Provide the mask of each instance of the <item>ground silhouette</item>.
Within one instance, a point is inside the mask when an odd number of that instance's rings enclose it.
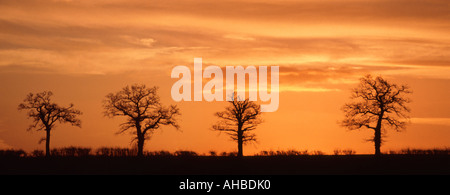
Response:
[[[172,153],[166,151],[146,152],[144,156],[137,157],[135,153],[129,152],[116,153],[98,153],[91,150],[89,155],[77,155],[71,152],[67,153],[61,152],[50,157],[42,157],[27,156],[22,150],[8,150],[0,151],[0,174],[146,174],[169,175],[281,175],[324,174],[439,174],[446,175],[450,174],[450,149],[436,149],[425,150],[411,149],[406,149],[390,154],[384,154],[377,157],[373,155],[325,155],[312,152],[298,151],[277,151],[265,153],[261,151],[260,155],[239,157],[235,155],[211,156],[200,155],[191,151],[179,151]],[[76,151],[77,146],[58,149],[62,151],[67,150]],[[121,148],[110,148],[110,150],[118,152]]]

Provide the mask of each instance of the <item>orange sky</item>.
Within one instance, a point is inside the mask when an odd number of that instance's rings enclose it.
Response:
[[[29,92],[54,91],[54,100],[63,105],[74,103],[82,112],[82,129],[60,124],[52,133],[51,147],[76,146],[96,147],[107,146],[130,147],[131,135],[115,135],[123,118],[110,119],[103,116],[102,101],[107,93],[118,91],[127,84],[139,83],[160,86],[159,93],[164,104],[177,104],[181,109],[180,132],[170,127],[163,127],[146,144],[146,150],[193,150],[203,154],[213,149],[218,152],[236,150],[236,145],[226,135],[211,131],[211,126],[217,120],[213,114],[224,109],[225,102],[174,102],[170,97],[170,88],[176,80],[170,78],[170,70],[178,64],[193,68],[193,57],[203,57],[203,65],[233,66],[238,65],[280,65],[280,105],[277,112],[263,114],[264,122],[256,131],[258,142],[244,147],[244,154],[251,154],[263,150],[320,150],[329,154],[335,149],[353,149],[360,153],[373,153],[373,144],[363,141],[373,136],[370,130],[348,131],[336,123],[343,118],[342,105],[349,101],[350,89],[358,84],[358,78],[368,73],[385,76],[390,81],[408,84],[414,92],[411,96],[411,123],[404,132],[388,131],[382,151],[412,147],[416,148],[449,147],[450,138],[450,3],[445,0],[417,1],[413,0],[349,1],[255,1],[210,1],[192,0],[188,1],[86,0],[37,0],[23,1],[5,0],[0,2],[0,98],[0,148],[45,149],[37,143],[44,133],[25,131],[31,121],[26,118],[26,113],[17,111],[17,106]]]

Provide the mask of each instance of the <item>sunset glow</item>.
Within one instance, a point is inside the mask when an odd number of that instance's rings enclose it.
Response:
[[[136,83],[159,87],[158,94],[165,105],[174,104],[180,108],[179,130],[172,127],[162,127],[146,142],[145,151],[160,151],[192,150],[199,153],[236,151],[236,143],[210,128],[218,120],[213,114],[224,109],[228,102],[214,101],[173,101],[170,90],[177,79],[171,78],[171,72],[175,66],[187,66],[193,74],[194,58],[202,58],[204,68],[213,64],[223,69],[227,66],[279,66],[279,110],[262,114],[263,121],[256,130],[257,142],[245,146],[245,154],[250,155],[266,150],[297,150],[322,151],[331,155],[335,149],[352,149],[361,154],[373,153],[373,144],[364,141],[372,136],[372,131],[365,129],[350,131],[340,126],[338,122],[343,119],[342,106],[349,101],[351,89],[357,86],[361,77],[367,74],[380,75],[391,82],[408,85],[413,92],[410,96],[410,122],[402,132],[388,131],[380,151],[397,150],[404,148],[444,148],[450,145],[450,2],[443,0],[422,1],[410,0],[353,0],[340,2],[332,0],[319,1],[307,0],[258,1],[254,0],[207,1],[201,0],[177,1],[98,0],[35,0],[25,1],[5,0],[0,2],[0,126],[0,149],[12,148],[28,150],[43,149],[44,144],[37,144],[44,132],[25,131],[32,121],[16,108],[28,94],[49,90],[53,92],[55,102],[66,106],[72,103],[83,112],[81,128],[59,124],[52,133],[52,147],[79,146],[96,148],[103,147],[132,147],[130,134],[116,134],[124,118],[105,118],[102,102],[107,94]]]

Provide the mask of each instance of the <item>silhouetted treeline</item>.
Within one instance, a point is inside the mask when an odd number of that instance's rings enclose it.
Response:
[[[136,147],[129,148],[113,147],[101,147],[95,150],[90,148],[70,146],[70,147],[55,148],[50,151],[52,156],[73,157],[95,156],[112,157],[129,157],[136,156],[138,152]],[[207,156],[209,155],[203,154],[199,154],[193,151],[183,150],[179,150],[172,153],[172,152],[162,150],[160,151],[144,151],[142,156],[168,156],[166,157],[173,156],[187,157],[192,156]],[[42,150],[35,150],[29,153],[28,153],[23,150],[6,149],[8,150],[0,150],[0,157],[41,157],[45,156],[45,152]],[[237,156],[237,152],[232,152],[228,153],[223,151],[219,156]],[[209,156],[218,156],[215,151],[210,151]]]
[[[94,150],[90,148],[70,146],[70,147],[55,148],[51,150],[51,156],[70,157],[84,157],[89,156],[112,157],[132,157],[137,155],[137,148],[103,147]],[[193,151],[183,150],[172,152],[162,150],[160,151],[144,151],[143,155],[149,157],[153,156],[164,157],[185,157],[208,156],[214,157],[218,156],[229,157],[236,157],[238,152],[222,152],[210,151],[206,154],[199,154]],[[424,149],[404,148],[406,149],[388,151],[385,155],[450,155],[450,148],[442,148]],[[279,150],[275,151],[272,150],[268,151],[261,151],[253,156],[306,156],[311,155],[315,156],[326,155],[330,155],[321,151],[295,150]],[[0,157],[41,157],[45,156],[45,152],[42,150],[35,150],[29,153],[26,152],[20,149],[15,150],[13,149],[7,149],[5,150],[0,150]],[[334,150],[332,155],[355,155],[356,151],[349,149],[340,150],[340,149]]]
[[[293,156],[310,155],[324,155],[325,153],[321,151],[314,151],[310,152],[307,150],[300,151],[296,150],[292,150],[282,151],[279,150],[275,151],[262,151],[256,154],[256,156]]]
[[[120,147],[112,148],[106,147],[102,147],[98,149],[97,149],[95,153],[95,155],[99,156],[116,157],[131,156],[135,156],[137,155],[137,151],[135,148],[129,149],[131,148],[118,148]]]
[[[416,155],[450,155],[450,148],[440,149],[437,148],[433,149],[417,149],[407,148],[399,151],[389,151],[388,154],[397,154]]]
[[[342,150],[338,149],[336,149],[333,151],[334,155],[352,155],[356,154],[356,151],[355,151],[351,149],[346,149]]]
[[[27,156],[27,154],[25,151],[21,150],[18,150],[9,149],[5,150],[0,150],[0,156],[3,157],[22,157]]]

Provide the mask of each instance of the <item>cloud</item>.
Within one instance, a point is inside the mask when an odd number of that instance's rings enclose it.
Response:
[[[228,34],[224,36],[224,38],[231,39],[246,41],[253,41],[256,40],[252,37],[247,36],[243,35],[229,34]]]
[[[376,71],[382,69],[379,67],[370,67],[358,65],[350,64],[324,63],[307,63],[305,64],[291,65],[287,65],[280,68],[280,80],[285,83],[292,84],[296,84],[300,83],[307,84],[323,83],[332,84],[351,84],[358,83],[361,76],[370,72]]]
[[[58,71],[49,67],[45,67],[41,65],[37,64],[8,64],[6,65],[1,65],[0,68],[0,73],[31,73],[35,74],[48,73],[55,73]],[[1,126],[1,122],[0,120],[0,124]]]
[[[450,118],[412,118],[410,119],[413,124],[420,124],[435,125],[439,125],[450,126]]]
[[[139,42],[143,45],[149,47],[153,45],[153,43],[154,43],[157,41],[151,38],[142,38],[144,39],[139,39]]]
[[[407,69],[410,76],[419,76],[423,74],[443,78],[450,77],[442,69],[426,68],[432,66],[450,67],[450,51],[447,25],[450,21],[445,1],[424,2],[413,0],[376,1],[372,2],[360,1],[341,2],[329,1],[236,1],[218,2],[196,0],[173,3],[162,1],[36,1],[19,2],[18,1],[2,1],[0,21],[0,65],[22,64],[49,67],[68,72],[96,72],[123,71],[144,68],[169,68],[175,65],[189,65],[194,57],[200,57],[217,65],[281,65],[280,71],[291,68],[296,70],[289,72],[280,72],[285,81],[308,82],[328,81],[337,83],[350,82],[358,75],[373,72],[392,74],[402,74]]]
[[[5,141],[0,139],[0,149],[9,149],[13,148],[13,147],[5,143]]]
[[[281,85],[279,91],[282,92],[337,92],[342,91],[339,89],[335,89],[319,87],[309,87],[299,86],[285,85]]]

